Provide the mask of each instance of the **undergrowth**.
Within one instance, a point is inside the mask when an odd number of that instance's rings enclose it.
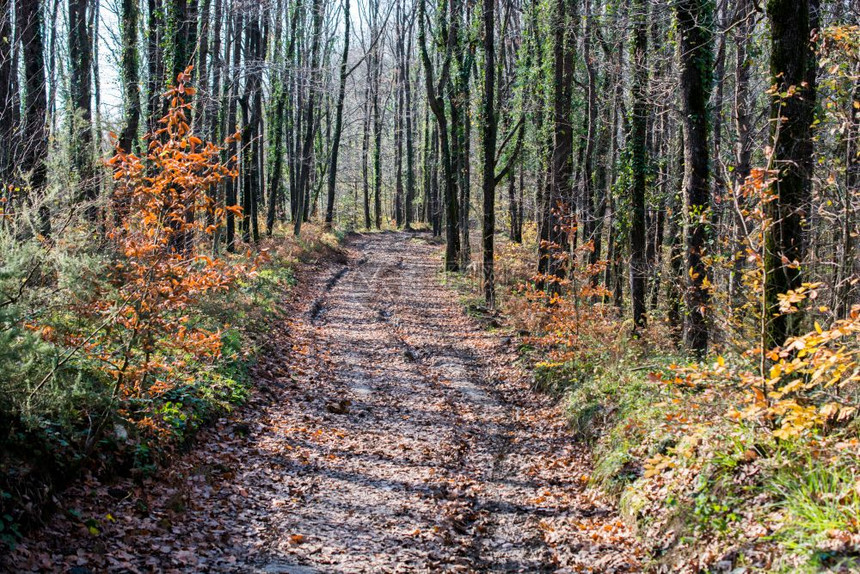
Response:
[[[220,332],[219,358],[208,365],[194,365],[187,356],[162,356],[163,361],[182,361],[194,377],[155,397],[118,399],[112,386],[87,357],[73,356],[53,380],[40,389],[37,400],[27,401],[27,388],[40,379],[70,350],[58,340],[52,342],[21,325],[25,316],[49,325],[52,331],[63,331],[68,323],[81,320],[66,309],[70,292],[53,287],[50,295],[31,289],[13,306],[0,307],[3,337],[15,343],[1,346],[0,368],[11,375],[0,382],[0,510],[0,544],[13,545],[23,530],[51,510],[51,496],[68,483],[68,479],[84,472],[107,477],[113,474],[143,478],[155,472],[161,462],[178,450],[185,448],[200,427],[242,405],[253,388],[251,373],[257,354],[262,351],[272,322],[281,317],[285,293],[296,285],[295,268],[301,262],[337,253],[342,238],[307,225],[300,241],[279,232],[262,246],[269,255],[253,275],[241,279],[230,289],[202,299],[184,311],[187,321]],[[8,285],[20,280],[8,257],[1,268],[0,292],[8,293]],[[90,252],[67,252],[62,257],[76,260],[99,260]],[[146,416],[158,422],[157,433],[134,423]],[[40,306],[51,310],[49,323],[38,310]],[[16,248],[39,252],[20,243]]]
[[[760,368],[754,353],[728,354],[694,362],[675,350],[671,330],[658,323],[633,338],[631,326],[616,310],[587,293],[588,303],[572,295],[550,303],[528,287],[532,278],[519,269],[536,269],[536,254],[503,240],[500,251],[520,256],[513,270],[499,259],[506,281],[498,296],[508,331],[520,335],[520,350],[533,369],[537,386],[562,400],[575,435],[592,446],[594,464],[588,488],[616,504],[651,553],[652,569],[664,571],[760,572],[847,572],[860,570],[860,443],[854,416],[857,345],[855,319],[799,337],[770,353],[768,380],[754,375]]]
[[[727,415],[734,406],[746,403],[744,389],[723,382],[694,386],[668,384],[656,373],[672,370],[682,357],[649,353],[645,370],[641,353],[632,349],[619,360],[585,367],[571,363],[538,369],[538,380],[564,399],[571,425],[582,439],[592,443],[594,464],[590,486],[615,501],[651,551],[654,564],[680,571],[730,571],[737,568],[771,572],[854,571],[860,566],[858,547],[860,540],[860,460],[855,428],[816,432],[781,440],[755,423]]]
[[[343,255],[337,246],[342,238],[309,224],[299,240],[282,228],[256,246],[237,244],[233,252],[213,253],[213,241],[227,217],[241,218],[240,208],[215,204],[212,189],[236,173],[220,162],[220,148],[195,137],[187,121],[183,94],[193,94],[186,71],[168,93],[169,109],[142,158],[119,151],[106,165],[116,180],[109,213],[105,213],[103,232],[93,235],[91,222],[79,212],[70,212],[67,227],[56,231],[50,241],[27,231],[39,210],[2,217],[0,224],[0,371],[5,375],[0,381],[0,545],[13,545],[23,529],[49,512],[53,495],[75,477],[125,475],[143,479],[175,451],[186,447],[198,428],[241,405],[252,390],[254,357],[265,348],[272,321],[279,319],[285,293],[296,284],[295,272],[298,262]]]

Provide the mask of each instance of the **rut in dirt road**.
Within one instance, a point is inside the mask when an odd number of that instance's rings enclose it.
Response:
[[[584,497],[582,477],[588,473],[586,452],[571,437],[562,414],[549,398],[530,391],[528,377],[515,363],[517,356],[513,341],[489,333],[465,315],[455,293],[443,286],[438,248],[418,234],[388,233],[357,237],[350,242],[350,262],[319,278],[319,294],[288,326],[292,350],[263,410],[244,412],[243,433],[236,433],[237,423],[219,425],[196,451],[172,467],[173,484],[150,484],[145,514],[129,498],[112,510],[116,523],[108,527],[92,552],[104,557],[103,568],[111,571],[316,572],[542,572],[571,571],[628,572],[641,570],[636,545],[614,512]],[[177,495],[184,502],[180,511],[170,504]]]

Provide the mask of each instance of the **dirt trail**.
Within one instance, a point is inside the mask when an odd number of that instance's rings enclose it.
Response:
[[[241,421],[225,421],[203,435],[194,451],[171,466],[158,481],[141,487],[91,484],[69,493],[65,501],[83,516],[100,517],[98,537],[68,519],[59,519],[21,546],[11,560],[59,571],[75,565],[78,574],[103,571],[256,572],[275,573],[360,572],[628,572],[641,570],[635,543],[613,512],[582,494],[587,455],[572,439],[559,409],[547,398],[530,390],[527,376],[517,365],[513,341],[487,332],[464,314],[455,294],[441,285],[439,250],[420,235],[387,232],[353,239],[349,264],[331,268],[316,278],[316,295],[291,322],[273,329],[273,338],[289,335],[291,352],[264,360],[270,381]]]

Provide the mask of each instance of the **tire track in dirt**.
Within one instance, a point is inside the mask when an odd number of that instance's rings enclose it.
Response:
[[[440,251],[421,234],[386,233],[355,237],[349,242],[350,262],[318,274],[307,289],[317,294],[284,325],[273,325],[273,340],[288,340],[260,360],[274,380],[261,386],[254,403],[241,411],[240,420],[225,421],[203,434],[197,447],[144,488],[130,487],[127,499],[107,504],[94,493],[107,491],[101,485],[71,493],[66,505],[77,505],[88,515],[113,515],[98,538],[81,538],[74,526],[59,524],[24,543],[25,552],[49,556],[57,564],[80,566],[79,572],[244,572],[308,574],[328,572],[641,572],[639,549],[612,509],[584,495],[582,476],[588,472],[588,453],[572,439],[561,410],[550,399],[531,390],[528,374],[516,366],[516,350],[466,317],[456,295],[442,284]]]

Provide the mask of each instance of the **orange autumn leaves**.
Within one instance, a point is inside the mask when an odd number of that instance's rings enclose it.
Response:
[[[220,148],[195,136],[189,124],[190,104],[185,100],[195,92],[188,84],[190,69],[177,77],[176,86],[164,94],[169,106],[156,131],[147,135],[148,149],[143,157],[119,149],[107,163],[114,173],[115,187],[112,199],[115,214],[107,234],[116,251],[109,266],[109,282],[78,311],[99,327],[94,331],[73,336],[91,363],[114,384],[114,394],[122,399],[156,399],[176,386],[189,383],[221,355],[221,331],[203,324],[190,309],[210,293],[229,289],[240,275],[248,275],[249,268],[201,253],[200,240],[218,232],[226,211],[217,205],[215,189],[222,180],[236,177],[236,172],[220,162]],[[158,426],[145,412],[131,416],[146,426]]]

